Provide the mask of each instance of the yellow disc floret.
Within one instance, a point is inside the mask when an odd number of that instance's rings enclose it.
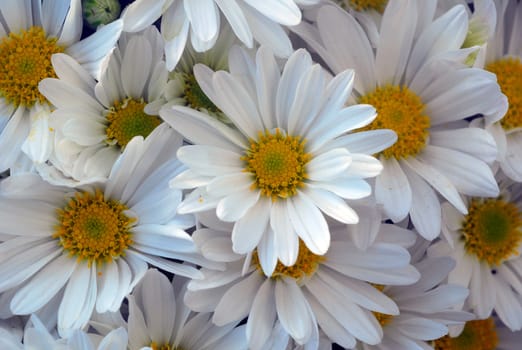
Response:
[[[145,114],[144,110],[146,103],[142,100],[136,100],[128,98],[120,102],[115,102],[109,111],[106,117],[109,123],[106,129],[107,138],[110,144],[114,143],[122,148],[126,146],[134,136],[141,136],[146,137],[161,123],[161,119],[157,116]]]
[[[357,11],[363,11],[372,9],[380,13],[383,13],[388,1],[389,0],[341,0],[337,1],[346,8],[351,8]]]
[[[41,27],[30,27],[28,30],[22,30],[19,34],[11,33],[0,41],[0,95],[7,100],[7,102],[16,106],[22,105],[28,107],[33,106],[36,102],[43,103],[47,103],[46,98],[39,92],[38,87],[39,82],[45,78],[56,77],[54,70],[51,63],[51,56],[55,53],[63,52],[64,48],[56,44],[57,38],[46,38],[44,31]]]
[[[428,136],[428,130],[430,126],[430,120],[428,116],[424,114],[424,105],[418,96],[406,87],[394,86],[379,87],[374,91],[362,97],[359,102],[360,103],[373,105],[377,111],[377,117],[370,125],[358,130],[391,129],[397,133],[398,139],[396,143],[381,153],[385,158],[389,158],[393,157],[399,159],[415,156],[425,147]]]
[[[58,223],[52,238],[60,239],[58,243],[73,257],[77,257],[78,261],[86,261],[90,264],[94,262],[98,263],[109,262],[118,257],[125,254],[126,249],[132,244],[130,229],[134,222],[135,218],[130,218],[123,212],[129,208],[115,200],[106,200],[101,190],[96,190],[94,194],[87,192],[77,192],[64,208],[58,210]]]
[[[498,265],[511,256],[518,254],[517,248],[522,238],[522,216],[515,204],[499,199],[472,199],[471,203],[468,210],[468,214],[465,218],[462,227],[462,238],[468,253],[474,255],[480,260],[485,261],[491,265]]]
[[[170,346],[172,345],[166,344],[162,345],[158,345],[156,342],[152,342],[150,345],[150,348],[153,350],[182,350],[181,348]]]
[[[305,152],[305,141],[293,136],[283,135],[279,129],[276,129],[276,133],[272,134],[270,132],[260,133],[257,141],[251,140],[249,149],[241,159],[246,163],[245,171],[249,172],[254,176],[253,190],[259,189],[262,194],[273,199],[291,197],[297,193],[297,189],[303,186],[306,178],[306,164],[312,157]]]
[[[309,250],[301,239],[299,239],[299,249],[298,256],[295,263],[291,266],[287,266],[278,261],[274,271],[270,277],[274,279],[279,279],[285,277],[289,277],[296,280],[298,284],[303,282],[307,278],[311,277],[316,271],[320,263],[324,261],[325,257],[321,255],[316,255]],[[259,271],[262,271],[257,253],[255,250],[252,256],[252,263],[256,266]]]
[[[497,80],[502,92],[507,96],[509,104],[509,108],[506,114],[500,122],[503,128],[507,130],[517,129],[522,127],[522,62],[520,58],[512,57],[507,57],[488,64],[485,69],[497,75]]]
[[[185,98],[187,102],[188,106],[194,109],[199,110],[203,109],[213,113],[219,113],[221,112],[217,106],[210,100],[202,90],[197,81],[194,75],[195,74],[181,73],[182,78],[185,82]]]
[[[458,337],[452,338],[448,336],[445,336],[434,341],[433,346],[435,350],[493,350],[497,348],[498,338],[494,322],[492,318],[481,320],[476,320],[467,322],[462,332]]]

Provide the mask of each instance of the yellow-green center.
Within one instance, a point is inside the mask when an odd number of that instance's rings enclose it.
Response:
[[[389,0],[336,0],[340,5],[345,8],[351,8],[357,11],[363,11],[372,9],[380,13],[383,13],[388,1]]]
[[[298,137],[283,135],[278,128],[274,134],[267,131],[263,133],[260,132],[257,141],[251,140],[249,149],[241,159],[245,162],[245,171],[253,174],[254,182],[251,189],[256,190],[260,190],[262,195],[269,197],[273,199],[291,197],[297,193],[297,189],[303,186],[306,178],[306,165],[312,156],[305,152],[305,141]]]
[[[462,332],[458,337],[452,338],[448,336],[445,336],[434,341],[433,344],[434,350],[495,350],[498,344],[498,338],[494,322],[492,318],[481,320],[476,320],[467,322]]]
[[[133,137],[138,136],[146,137],[161,123],[161,119],[157,116],[145,114],[144,110],[146,103],[142,100],[136,100],[128,98],[120,102],[118,100],[110,109],[106,117],[109,123],[106,129],[107,138],[110,143],[115,143],[123,149]]]
[[[16,106],[22,105],[28,107],[33,106],[36,102],[43,103],[47,103],[46,98],[39,92],[38,87],[39,82],[45,78],[56,77],[54,70],[51,63],[51,56],[55,53],[63,52],[64,48],[56,44],[57,38],[46,38],[44,30],[40,27],[30,27],[28,30],[22,30],[19,34],[11,33],[0,41],[0,95],[7,100],[7,102]]]
[[[490,63],[486,65],[485,69],[497,75],[497,80],[502,92],[507,96],[509,104],[509,110],[500,122],[503,128],[508,131],[522,127],[522,62],[520,58],[512,57],[508,57]]]
[[[424,114],[424,105],[418,96],[406,87],[395,86],[387,85],[389,86],[379,87],[374,91],[360,98],[360,103],[373,105],[377,111],[377,117],[371,124],[359,130],[391,129],[397,133],[398,139],[395,144],[380,153],[386,158],[393,158],[400,159],[415,156],[425,147],[429,133],[428,130],[430,126],[430,118]]]
[[[517,248],[522,238],[522,216],[515,204],[499,199],[472,199],[471,203],[468,210],[468,214],[465,218],[462,227],[462,238],[468,253],[474,255],[480,260],[485,261],[491,265],[498,265],[511,256],[518,254]]]
[[[285,277],[289,277],[297,281],[298,285],[307,278],[311,277],[316,272],[321,262],[325,261],[325,257],[320,255],[316,255],[309,250],[301,239],[299,239],[299,249],[298,256],[295,263],[291,266],[287,266],[278,261],[274,271],[270,277],[273,279],[279,279]],[[252,262],[256,267],[258,271],[262,272],[257,250],[255,250],[252,256]]]
[[[60,244],[72,257],[76,257],[80,261],[87,261],[90,266],[94,262],[98,263],[109,262],[118,257],[125,254],[125,250],[132,244],[130,229],[135,220],[125,215],[124,211],[129,208],[115,200],[106,200],[101,190],[96,190],[94,194],[87,192],[77,192],[64,208],[58,210],[58,222],[53,237],[58,239]]]
[[[184,92],[187,103],[191,108],[198,110],[205,110],[212,113],[221,113],[220,109],[210,100],[202,90],[193,74],[185,73],[181,73],[182,76],[185,82],[185,90]]]
[[[153,342],[150,344],[150,348],[153,350],[183,350],[183,349],[179,347],[175,347],[168,344],[159,345],[155,342]]]

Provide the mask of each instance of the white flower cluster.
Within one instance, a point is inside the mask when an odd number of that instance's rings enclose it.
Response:
[[[522,338],[522,3],[518,0],[165,0],[1,0],[0,13],[0,349],[53,350],[325,350],[329,349],[390,350],[521,350]],[[95,30],[83,29],[83,19]]]

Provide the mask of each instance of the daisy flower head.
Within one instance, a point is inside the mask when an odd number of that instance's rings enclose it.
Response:
[[[439,256],[444,255],[453,257],[456,261],[456,267],[449,275],[449,281],[470,288],[470,293],[467,303],[477,316],[482,319],[489,317],[494,309],[502,322],[512,330],[522,330],[522,259],[521,255],[522,239],[522,187],[520,183],[515,183],[506,177],[499,177],[502,192],[499,197],[493,198],[471,197],[467,199],[468,214],[464,215],[447,203],[442,205],[444,239],[436,243],[428,250],[432,256]]]
[[[481,48],[471,53],[465,61],[468,65],[478,67],[483,67],[485,59],[487,44],[489,40],[494,36],[497,17],[495,4],[493,0],[480,0],[476,1],[470,0],[439,0],[437,3],[437,13],[443,14],[457,4],[461,4],[466,9],[469,18],[468,25],[468,30],[461,48],[470,48],[476,46]]]
[[[123,327],[129,331],[128,350],[166,350],[170,349],[203,350],[246,350],[247,346],[244,326],[235,327],[236,323],[221,327],[214,325],[211,320],[212,313],[197,313],[190,311],[183,301],[183,297],[186,291],[187,280],[176,275],[171,283],[165,275],[155,269],[149,269],[128,297],[128,314],[127,321],[125,321],[122,314],[114,315],[96,315],[95,320],[91,324],[103,334],[117,327]]]
[[[106,26],[90,36],[81,40],[82,28],[81,0],[56,1],[52,0],[32,0],[26,1],[9,0],[0,2],[0,15],[3,19],[0,29],[0,99],[0,145],[4,151],[0,160],[0,172],[12,167],[23,149],[34,161],[41,162],[47,155],[49,139],[34,137],[34,133],[48,130],[49,115],[52,108],[48,99],[39,92],[38,83],[45,78],[56,76],[56,68],[51,63],[51,56],[56,53],[65,53],[75,58],[93,77],[98,75],[102,61],[117,41],[123,26],[122,21],[118,20]]]
[[[226,116],[205,94],[202,90],[195,75],[194,68],[195,64],[202,64],[213,71],[223,70],[228,71],[228,61],[229,53],[233,45],[240,43],[233,33],[229,25],[224,25],[216,42],[213,48],[204,52],[197,52],[189,43],[185,48],[185,50],[174,70],[169,75],[169,81],[165,92],[165,96],[169,105],[183,105],[199,111],[205,112],[223,122],[230,123],[230,120]]]
[[[57,107],[53,112],[50,126],[54,131],[53,145],[48,164],[44,163],[37,166],[42,176],[51,183],[73,186],[105,180],[108,176],[113,164],[131,139],[136,136],[147,137],[162,121],[158,114],[158,109],[167,102],[164,95],[167,84],[168,75],[163,58],[163,43],[158,30],[153,25],[142,32],[130,34],[124,33],[108,60],[99,81],[94,81],[79,64],[67,55],[55,55],[52,59],[54,67],[68,67],[57,71],[57,78],[46,78],[40,84],[40,92]]]
[[[449,333],[449,326],[460,325],[476,317],[471,313],[465,312],[458,309],[464,302],[469,292],[467,288],[458,285],[445,282],[449,272],[455,267],[455,263],[450,257],[440,257],[436,258],[424,258],[414,264],[421,276],[415,284],[406,286],[395,286],[373,285],[397,304],[399,312],[396,316],[374,312],[373,314],[383,329],[383,338],[381,343],[375,345],[359,343],[356,349],[362,350],[381,349],[427,349],[425,341],[432,341]]]
[[[126,330],[122,328],[115,329],[110,332],[104,337],[79,330],[75,330],[70,337],[66,338],[57,337],[50,333],[42,321],[36,315],[31,315],[24,329],[16,330],[21,332],[22,337],[18,337],[12,330],[10,331],[4,328],[0,327],[0,345],[2,349],[19,350],[118,350],[127,350],[128,336]]]
[[[332,243],[326,255],[315,255],[299,240],[299,254],[294,264],[289,266],[283,264],[272,250],[256,250],[252,253],[245,255],[233,253],[230,237],[233,224],[219,221],[213,212],[205,212],[197,215],[202,227],[194,232],[193,237],[205,258],[220,264],[225,263],[227,268],[220,270],[213,267],[206,267],[201,270],[205,278],[199,280],[193,280],[189,283],[185,301],[190,308],[199,312],[214,312],[212,320],[216,325],[224,325],[247,318],[246,333],[250,349],[267,349],[269,344],[274,342],[276,334],[282,334],[277,328],[278,321],[285,332],[299,345],[319,342],[321,332],[340,345],[350,348],[354,346],[357,339],[373,344],[380,343],[383,331],[371,311],[397,315],[397,305],[388,297],[367,283],[402,285],[412,284],[419,279],[419,273],[410,263],[410,256],[405,246],[412,246],[416,236],[410,231],[388,223],[380,226],[378,236],[372,245],[363,251],[358,248],[350,235],[346,233],[344,225],[332,228]],[[362,223],[368,231],[379,221]],[[268,270],[263,266],[273,266]]]
[[[57,313],[58,332],[63,336],[86,325],[94,309],[98,312],[118,310],[124,298],[145,273],[149,263],[173,273],[195,278],[202,275],[193,267],[165,259],[166,258],[200,264],[204,262],[190,236],[184,230],[194,225],[194,217],[176,215],[176,209],[181,200],[181,191],[168,188],[169,174],[179,173],[183,168],[172,152],[182,143],[181,138],[165,124],[156,129],[147,139],[136,137],[130,142],[114,167],[106,183],[80,188],[59,187],[47,183],[35,174],[15,175],[0,183],[1,232],[12,237],[0,244],[0,292],[12,296],[7,302],[13,314],[28,315],[44,307],[55,295],[61,295]]]
[[[265,248],[276,251],[279,259],[289,267],[297,260],[300,238],[311,252],[320,256],[327,251],[330,244],[330,232],[323,213],[341,222],[350,224],[358,222],[358,215],[343,199],[359,199],[370,195],[371,187],[364,179],[377,175],[382,170],[379,161],[367,154],[386,148],[395,141],[396,135],[387,129],[358,134],[350,131],[368,124],[375,118],[375,109],[368,105],[343,106],[352,88],[354,74],[352,70],[347,70],[332,78],[318,64],[313,64],[310,55],[304,50],[298,50],[290,57],[281,73],[274,56],[268,48],[262,46],[257,52],[254,62],[245,50],[237,48],[231,54],[230,73],[222,71],[213,73],[201,66],[194,67],[199,85],[212,102],[230,118],[234,128],[229,127],[204,114],[182,106],[162,109],[160,113],[163,119],[187,138],[194,145],[184,146],[178,152],[178,158],[190,168],[171,181],[171,186],[185,188],[197,187],[183,202],[178,209],[180,213],[196,212],[216,208],[217,216],[224,221],[235,222],[232,237],[234,251],[240,254],[248,253],[269,238],[271,244]],[[271,237],[267,230],[274,230]]]
[[[360,130],[391,129],[397,133],[398,139],[394,145],[377,154],[384,168],[375,180],[375,195],[378,203],[382,203],[386,215],[394,222],[400,222],[409,216],[418,232],[429,241],[440,235],[441,221],[439,194],[445,198],[463,213],[467,211],[460,195],[497,196],[498,188],[489,165],[496,158],[496,146],[492,137],[484,130],[469,128],[465,118],[478,114],[484,114],[489,125],[502,117],[506,101],[493,74],[477,68],[471,68],[462,62],[477,48],[460,49],[468,31],[468,15],[462,5],[456,6],[434,20],[425,21],[419,4],[425,2],[410,0],[390,0],[384,11],[380,27],[378,45],[374,51],[366,33],[351,15],[334,6],[325,5],[319,10],[315,26],[303,23],[295,29],[323,59],[335,74],[351,66],[359,73],[354,84],[354,100],[373,105],[377,111],[377,119]],[[345,38],[352,38],[347,45]]]
[[[495,315],[488,318],[480,320],[473,320],[466,323],[462,331],[458,334],[454,336],[445,336],[432,342],[433,350],[465,350],[469,349],[484,350],[518,350],[522,341],[522,331],[513,332],[506,327]]]
[[[226,19],[234,33],[245,46],[252,48],[254,44],[254,39],[262,45],[268,45],[278,57],[288,57],[293,51],[291,42],[282,26],[290,26],[297,25],[301,20],[301,11],[299,6],[317,4],[321,0],[268,0],[264,1],[248,0],[207,0],[203,1],[183,0],[136,0],[123,10],[122,17],[125,31],[138,31],[157,20],[161,16],[161,31],[166,42],[165,47],[165,54],[169,71],[174,69],[183,52],[190,35],[190,41],[194,49],[199,52],[206,51],[214,46],[220,34],[220,22]]]
[[[519,33],[522,29],[522,4],[517,1],[496,1],[497,9],[497,25],[494,35],[488,42],[486,57],[487,58],[483,68],[495,74],[502,91],[507,97],[509,104],[507,111],[501,120],[492,124],[487,124],[486,128],[494,137],[499,149],[497,160],[504,173],[512,179],[518,182],[522,182],[522,154],[521,150],[522,140],[522,96],[520,92],[522,88],[522,46]]]

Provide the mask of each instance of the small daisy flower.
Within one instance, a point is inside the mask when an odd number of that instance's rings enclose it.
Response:
[[[12,237],[0,244],[0,292],[12,296],[8,302],[12,313],[22,315],[31,314],[42,308],[56,295],[62,295],[57,312],[58,330],[62,336],[86,325],[94,309],[98,312],[117,311],[123,299],[146,272],[149,263],[171,272],[190,277],[200,277],[201,273],[195,268],[165,259],[183,260],[198,264],[205,264],[191,238],[184,230],[194,224],[192,217],[176,215],[176,209],[181,200],[181,191],[168,188],[168,177],[184,169],[174,156],[174,151],[183,141],[165,124],[157,129],[145,140],[138,136],[130,142],[114,167],[106,183],[74,189],[50,185],[34,174],[12,176],[0,183],[0,231]]]
[[[183,54],[175,69],[169,75],[169,81],[165,91],[165,96],[169,105],[181,105],[188,106],[196,110],[207,113],[221,121],[227,123],[231,122],[225,115],[205,94],[202,90],[195,75],[194,68],[195,64],[203,64],[212,71],[216,71],[223,70],[228,71],[228,58],[233,46],[239,42],[232,32],[230,26],[226,25],[221,31],[216,43],[213,48],[203,53],[198,52],[193,49],[191,45],[187,45]]]
[[[498,188],[489,165],[496,158],[496,144],[487,131],[468,127],[465,118],[481,113],[486,116],[488,125],[502,117],[506,98],[501,92],[494,75],[480,69],[467,67],[463,62],[474,49],[460,49],[468,32],[468,16],[463,6],[456,6],[439,17],[426,23],[420,20],[422,13],[417,0],[390,0],[383,14],[377,49],[372,49],[367,35],[352,16],[335,6],[324,6],[318,11],[316,27],[303,23],[295,29],[317,52],[335,74],[351,66],[360,74],[354,84],[354,99],[359,103],[372,104],[379,114],[372,123],[360,130],[391,129],[397,133],[398,139],[394,145],[377,154],[383,165],[383,171],[375,180],[375,195],[378,202],[383,204],[385,213],[393,222],[400,222],[409,216],[418,232],[430,241],[440,234],[441,220],[439,194],[465,214],[467,210],[460,195],[498,196]],[[421,31],[416,33],[417,22],[422,22]]]
[[[299,6],[316,4],[321,0],[268,0],[264,1],[246,0],[210,0],[202,1],[184,0],[180,1],[164,0],[136,0],[123,10],[122,17],[125,31],[137,31],[154,22],[162,15],[161,30],[166,42],[165,47],[165,54],[167,58],[167,67],[170,71],[174,69],[183,52],[189,37],[193,48],[199,52],[204,52],[213,47],[220,33],[220,21],[224,18],[229,23],[232,30],[242,43],[252,49],[255,39],[262,45],[270,46],[275,54],[281,57],[288,57],[293,51],[291,43],[285,31],[281,26],[290,26],[297,25],[301,20],[301,12]]]
[[[448,203],[442,205],[444,239],[430,247],[429,253],[434,256],[448,255],[456,260],[457,266],[449,275],[449,281],[470,288],[470,295],[467,302],[480,319],[488,318],[494,309],[499,317],[511,330],[520,330],[522,326],[522,290],[521,286],[522,266],[521,248],[522,242],[522,211],[521,185],[505,178],[501,181],[502,195],[496,198],[471,197],[467,199],[468,215],[463,215]]]
[[[509,106],[505,115],[499,122],[492,124],[487,124],[486,128],[494,137],[499,150],[497,159],[504,173],[515,181],[522,182],[522,176],[522,96],[520,92],[522,88],[522,46],[519,33],[522,29],[522,4],[515,0],[511,1],[497,1],[497,25],[494,37],[489,40],[485,65],[485,69],[495,74],[502,91],[508,98]]]
[[[171,284],[166,276],[154,269],[149,269],[128,298],[128,324],[120,315],[107,318],[106,315],[98,315],[92,325],[97,329],[104,328],[108,330],[117,327],[125,327],[129,333],[129,350],[136,350],[144,349],[149,350],[183,349],[212,350],[247,350],[247,345],[244,326],[235,327],[235,323],[222,327],[218,327],[211,322],[212,313],[195,313],[190,311],[182,300],[186,290],[187,280],[176,276]]]
[[[474,318],[473,314],[454,309],[463,304],[468,294],[468,289],[458,285],[445,283],[448,274],[455,266],[455,262],[446,256],[438,258],[426,258],[413,265],[420,271],[421,278],[415,284],[406,286],[375,286],[396,303],[399,309],[400,314],[394,316],[380,313],[373,313],[383,329],[383,339],[380,344],[372,345],[360,343],[356,348],[365,350],[376,349],[426,349],[425,342],[440,338],[449,332],[448,326],[462,324],[467,321]]]
[[[224,325],[241,320],[247,316],[246,333],[250,349],[267,349],[267,344],[274,341],[274,323],[278,320],[284,330],[299,345],[307,344],[311,339],[319,339],[319,330],[341,346],[353,347],[357,338],[373,345],[380,343],[383,331],[371,311],[397,315],[399,310],[392,300],[367,283],[402,285],[411,284],[419,279],[418,271],[409,264],[410,256],[404,246],[412,245],[416,236],[411,232],[391,224],[381,224],[378,237],[373,244],[364,251],[358,249],[342,225],[332,229],[332,243],[326,255],[315,255],[299,240],[299,252],[296,262],[292,266],[287,266],[278,261],[274,254],[267,256],[257,250],[245,256],[234,253],[230,243],[231,224],[218,221],[212,214],[202,213],[197,216],[204,226],[194,232],[193,237],[205,257],[216,262],[226,263],[226,269],[204,268],[200,271],[205,275],[201,280],[191,280],[184,300],[191,309],[201,312],[214,311],[213,322],[218,325]],[[261,264],[264,259],[274,266],[267,275]],[[370,224],[364,224],[367,230],[371,229]],[[264,254],[270,254],[270,250],[266,250]]]
[[[0,146],[3,151],[0,160],[0,173],[12,167],[23,149],[34,161],[41,162],[47,155],[49,139],[36,137],[35,133],[47,131],[49,127],[50,102],[38,90],[39,81],[49,77],[56,77],[56,69],[66,69],[66,67],[52,67],[51,56],[56,53],[65,53],[73,57],[93,76],[98,76],[103,59],[113,47],[121,33],[123,22],[118,20],[106,26],[90,36],[81,40],[82,28],[81,0],[69,0],[57,2],[53,0],[38,0],[22,1],[12,0],[0,2],[0,15],[3,19],[0,28],[0,97]]]
[[[182,106],[161,109],[161,117],[195,145],[181,147],[177,157],[190,168],[171,182],[172,186],[184,188],[198,187],[184,201],[178,209],[180,213],[196,212],[216,208],[217,216],[222,220],[235,223],[232,235],[234,251],[244,255],[257,247],[262,255],[274,250],[278,258],[287,266],[293,265],[298,257],[299,238],[316,256],[326,253],[330,244],[330,232],[323,213],[343,223],[355,223],[359,221],[357,214],[343,199],[358,199],[370,195],[371,187],[364,179],[379,174],[381,164],[367,153],[385,148],[395,141],[395,134],[387,129],[358,134],[346,134],[352,130],[368,124],[375,118],[375,109],[368,105],[343,106],[353,85],[354,71],[348,70],[331,79],[319,65],[313,64],[310,55],[304,50],[298,50],[290,58],[281,73],[273,55],[265,46],[258,50],[255,63],[246,52],[238,49],[236,57],[231,60],[231,72],[248,72],[240,75],[221,71],[210,74],[200,66],[195,66],[201,88],[214,104],[227,115],[236,128],[229,127],[204,114]],[[274,237],[266,233],[269,229],[274,231]]]
[[[19,350],[127,350],[128,336],[126,330],[122,328],[115,329],[110,332],[104,337],[94,334],[89,334],[79,330],[74,331],[70,337],[66,339],[56,337],[52,335],[37,316],[31,315],[30,319],[24,330],[21,330],[23,334],[22,339],[18,337],[4,328],[0,327],[0,345],[2,349]]]
[[[51,78],[45,79],[40,83],[40,92],[56,106],[49,125],[54,131],[53,150],[49,157],[50,164],[41,164],[37,166],[40,173],[46,180],[56,184],[72,186],[106,180],[113,164],[131,139],[135,136],[147,137],[162,121],[158,114],[158,110],[166,101],[164,94],[167,83],[168,73],[162,60],[163,46],[161,37],[156,27],[150,27],[142,33],[130,35],[124,35],[110,57],[99,82],[89,77],[81,66],[67,55],[55,55],[52,59],[54,67],[67,66],[68,70],[58,70],[58,79]]]
[[[479,350],[518,350],[522,341],[522,331],[513,332],[504,326],[495,316],[480,320],[475,320],[467,322],[461,333],[455,337],[445,336],[430,343],[434,350],[466,350],[470,349]]]

